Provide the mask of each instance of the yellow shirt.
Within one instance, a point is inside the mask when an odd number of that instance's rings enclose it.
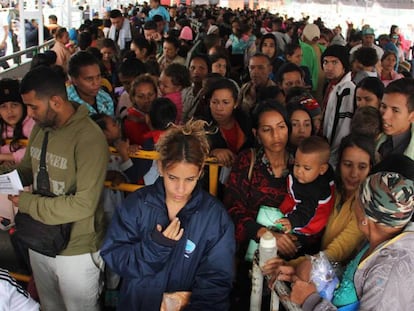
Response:
[[[337,192],[335,206],[328,221],[322,240],[321,248],[330,260],[342,263],[346,263],[351,257],[363,240],[364,236],[358,227],[356,216],[352,204],[356,197],[352,196],[349,200],[345,201],[340,209],[337,208],[340,203],[340,196]]]
[[[358,228],[357,219],[352,204],[355,198],[354,196],[343,203],[341,209],[338,208],[341,198],[340,194],[336,192],[335,205],[328,220],[325,231],[322,238],[321,250],[324,251],[330,261],[340,262],[343,266],[347,263],[363,240],[364,238],[362,233]],[[303,256],[296,259],[289,261],[289,265],[296,266],[307,258]]]

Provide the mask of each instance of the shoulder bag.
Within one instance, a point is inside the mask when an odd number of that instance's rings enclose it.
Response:
[[[67,247],[70,238],[72,223],[69,223],[57,225],[48,225],[34,219],[29,214],[17,212],[15,219],[16,227],[12,237],[25,246],[41,254],[51,257],[55,257]],[[39,169],[37,177],[37,190],[32,193],[47,197],[56,197],[56,195],[50,191],[49,175],[48,174],[46,164],[46,151],[48,140],[48,132],[45,132],[41,151]]]

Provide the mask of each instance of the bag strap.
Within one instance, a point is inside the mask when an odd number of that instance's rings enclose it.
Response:
[[[254,165],[256,160],[256,155],[255,148],[251,148],[251,160],[248,173],[248,181],[250,181],[252,176],[253,170]]]
[[[49,176],[47,171],[46,160],[46,153],[48,141],[48,136],[49,132],[47,130],[44,135],[40,157],[39,169],[36,181],[37,181],[37,190],[46,191],[50,191],[50,187]]]

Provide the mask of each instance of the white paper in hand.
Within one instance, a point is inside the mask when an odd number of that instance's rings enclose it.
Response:
[[[0,194],[4,194],[17,195],[22,191],[23,191],[23,186],[20,179],[19,174],[18,176],[17,170],[13,170],[13,171],[7,174],[0,175]]]

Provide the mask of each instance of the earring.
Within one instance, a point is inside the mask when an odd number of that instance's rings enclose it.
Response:
[[[366,226],[367,224],[367,222],[365,218],[362,222],[361,220],[361,225]]]

